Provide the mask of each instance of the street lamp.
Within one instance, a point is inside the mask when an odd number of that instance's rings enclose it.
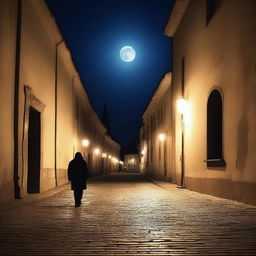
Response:
[[[184,127],[184,115],[186,115],[188,110],[188,108],[187,101],[184,99],[182,98],[177,101],[177,111],[181,116],[181,177],[180,188],[184,188],[184,174],[185,170],[184,165]]]
[[[95,148],[94,151],[94,152],[97,156],[98,154],[99,156],[100,150],[99,148]]]
[[[166,139],[166,135],[164,133],[160,133],[159,135],[159,139],[160,141],[164,141]]]
[[[113,157],[112,159],[113,163],[117,163],[118,162],[117,158]]]
[[[88,147],[90,145],[90,141],[88,139],[84,139],[83,141],[82,139],[82,144],[84,147]]]
[[[83,153],[84,159],[85,157],[85,148],[88,148],[90,144],[90,141],[87,139],[83,139],[82,141],[82,145],[84,148]]]
[[[177,110],[179,114],[185,114],[187,110],[187,100],[186,100],[182,98],[178,100],[177,101]]]

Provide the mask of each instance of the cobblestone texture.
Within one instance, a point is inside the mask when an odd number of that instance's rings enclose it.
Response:
[[[177,189],[175,185],[160,182],[156,184],[148,181],[137,175],[116,174],[102,178],[91,180],[81,208],[73,208],[73,193],[67,189],[48,198],[41,198],[36,201],[9,208],[1,208],[0,213],[0,256],[13,255],[56,255],[60,256],[69,255],[256,255],[256,207],[232,201],[201,194],[183,189]]]

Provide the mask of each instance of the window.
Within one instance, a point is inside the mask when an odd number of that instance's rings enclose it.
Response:
[[[151,138],[150,143],[150,161],[152,164],[153,160],[153,143]]]
[[[160,110],[162,109],[159,108],[157,112],[158,128],[161,124],[161,119]]]
[[[155,122],[156,124],[155,125],[157,129],[159,125],[159,122],[158,109],[155,113]]]
[[[161,111],[161,115],[162,123],[166,122],[165,121],[165,110],[166,106],[164,105],[162,105]]]
[[[153,117],[151,115],[150,119],[151,129],[151,135],[154,129],[153,128]]]
[[[160,123],[163,124],[163,105],[161,105],[160,110]]]
[[[206,0],[206,24],[208,24],[209,23],[211,19],[214,15],[219,7],[221,2],[221,0]]]
[[[154,111],[153,116],[153,131],[155,131],[156,127],[156,114]]]
[[[76,119],[79,120],[79,103],[77,99],[76,104],[76,110],[75,108],[76,114]]]
[[[222,98],[220,92],[216,89],[214,89],[211,93],[208,99],[207,108],[207,166],[211,167],[220,166],[225,166],[225,162],[223,159],[223,150],[222,145],[223,145],[222,122]]]

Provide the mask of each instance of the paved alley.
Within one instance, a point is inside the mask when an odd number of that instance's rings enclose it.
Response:
[[[175,185],[160,182],[159,184],[151,182],[136,174],[125,174],[121,173],[90,180],[81,208],[73,207],[73,195],[71,191],[66,189],[48,198],[22,204],[18,206],[0,209],[0,255],[4,256],[11,255],[56,255],[60,256],[71,255],[256,255],[256,207],[228,200],[201,194],[183,189],[177,189]]]

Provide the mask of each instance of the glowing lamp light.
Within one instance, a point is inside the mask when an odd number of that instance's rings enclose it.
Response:
[[[98,154],[99,156],[100,150],[99,148],[95,148],[94,151],[94,152],[97,156]]]
[[[106,153],[102,153],[102,158],[106,158],[107,156],[107,154]]]
[[[107,157],[110,159],[113,157],[110,155]]]
[[[120,164],[123,165],[123,161],[119,161]]]
[[[164,141],[166,139],[166,135],[162,133],[159,134],[159,139],[160,141]]]
[[[187,111],[187,102],[186,100],[182,98],[183,99],[179,99],[177,102],[177,110],[179,114],[185,114]]]
[[[91,142],[87,139],[83,139],[85,140],[82,140],[82,144],[84,147],[88,147],[90,143]]]
[[[118,161],[118,159],[114,157],[112,157],[112,161],[113,163],[117,163]]]
[[[141,154],[144,155],[145,151],[143,150],[142,149]]]

